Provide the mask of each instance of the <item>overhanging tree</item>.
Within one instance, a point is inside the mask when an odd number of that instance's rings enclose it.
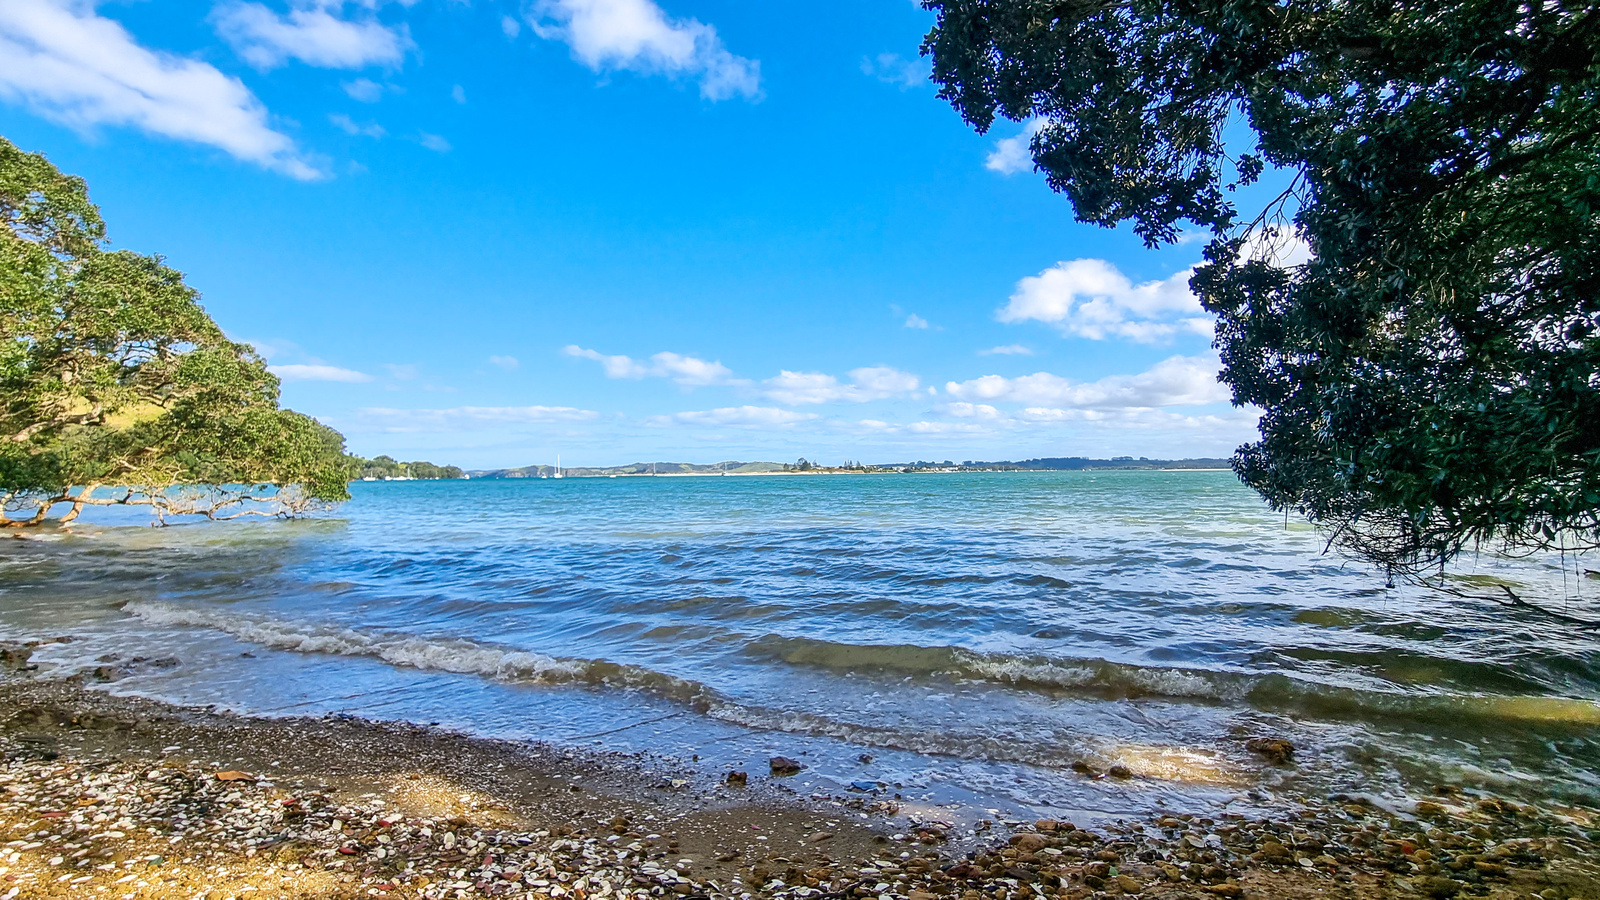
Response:
[[[278,407],[278,381],[249,346],[229,341],[198,303],[198,294],[158,257],[105,249],[105,226],[81,179],[61,174],[41,155],[25,153],[0,137],[0,383],[0,496],[8,513],[4,525],[40,524],[59,503],[68,507],[62,521],[72,521],[86,505],[145,505],[160,515],[195,513],[222,519],[242,515],[295,515],[345,498],[353,467],[338,433],[303,415]]]
[[[1600,539],[1600,7],[1569,0],[1292,0],[1100,0],[926,0],[939,19],[924,44],[943,97],[982,132],[999,116],[1041,122],[1031,153],[1053,189],[1068,195],[1080,220],[1108,226],[1126,222],[1150,245],[1174,242],[1186,221],[1214,236],[1191,286],[1218,319],[1216,338],[1235,403],[1262,408],[1261,439],[1238,450],[1234,469],[1277,509],[1295,509],[1329,530],[1332,542],[1397,574],[1437,572],[1464,550],[1486,545],[1513,552],[1590,549]],[[1281,266],[1260,246],[1299,238],[1315,255],[1302,265]],[[1272,200],[1241,208],[1240,196],[1267,171],[1285,187]]]

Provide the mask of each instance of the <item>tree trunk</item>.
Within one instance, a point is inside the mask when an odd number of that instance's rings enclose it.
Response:
[[[92,483],[85,486],[73,500],[71,510],[60,520],[59,524],[64,525],[71,523],[79,516],[87,500],[98,485]]]

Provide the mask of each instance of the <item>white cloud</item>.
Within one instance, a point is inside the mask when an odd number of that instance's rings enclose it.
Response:
[[[284,381],[321,381],[351,383],[363,383],[372,381],[371,376],[358,371],[322,364],[287,364],[270,366],[268,370]]]
[[[684,387],[692,387],[741,383],[733,375],[732,371],[719,362],[711,362],[666,351],[655,354],[646,361],[639,361],[625,355],[610,356],[575,345],[569,345],[562,350],[566,355],[600,362],[608,378],[640,379],[648,377],[668,378]]]
[[[928,61],[924,59],[906,59],[895,53],[882,53],[874,57],[863,57],[860,66],[862,72],[883,82],[897,86],[905,90],[928,84],[931,71]]]
[[[1016,136],[997,140],[993,150],[986,156],[985,168],[1006,175],[1010,175],[1031,170],[1034,164],[1031,149],[1032,138],[1043,128],[1045,120],[1041,118],[1032,118],[1023,124],[1023,131]]]
[[[919,421],[905,426],[905,430],[915,434],[931,435],[944,434],[978,434],[985,433],[990,430],[984,426],[972,423],[958,422],[941,422]]]
[[[1097,426],[1124,431],[1132,429],[1198,432],[1208,432],[1217,439],[1212,443],[1235,445],[1251,439],[1250,432],[1259,421],[1260,413],[1253,408],[1229,410],[1220,414],[1187,415],[1162,409],[1140,408],[1100,410],[1094,409],[1068,409],[1031,407],[1021,410],[1018,419],[1022,424],[1043,426],[1076,424]],[[1195,450],[1189,447],[1180,447],[1167,452],[1174,456],[1206,456],[1218,454],[1216,450]]]
[[[1313,256],[1309,244],[1298,235],[1291,225],[1272,225],[1250,232],[1239,256],[1247,260],[1265,262],[1278,268],[1293,268],[1309,262]]]
[[[1036,275],[1020,279],[1007,305],[996,312],[1000,322],[1035,320],[1055,325],[1069,334],[1099,340],[1115,337],[1146,343],[1169,339],[1178,332],[1210,336],[1213,323],[1187,285],[1194,271],[1190,268],[1163,280],[1134,284],[1114,265],[1102,259],[1080,259],[1060,263]]]
[[[467,406],[445,409],[415,409],[365,408],[358,411],[360,418],[384,423],[384,430],[402,432],[425,432],[429,431],[494,428],[506,425],[568,423],[591,421],[599,417],[598,413],[583,409],[534,405],[517,407],[483,407]]]
[[[509,38],[514,39],[520,34],[521,29],[521,25],[518,20],[510,16],[503,16],[501,20],[501,25],[503,33]]]
[[[908,316],[903,326],[907,328],[925,330],[930,327],[928,321],[919,315],[913,313]]]
[[[595,71],[618,69],[696,78],[703,98],[720,101],[737,95],[756,100],[760,95],[760,63],[728,52],[713,27],[692,19],[672,19],[652,0],[540,0],[534,5],[530,24],[540,37],[567,42],[577,60]]]
[[[818,415],[802,413],[770,407],[746,406],[699,411],[689,411],[652,419],[652,424],[683,424],[722,427],[787,428],[801,422],[817,419]]]
[[[864,367],[850,371],[851,384],[841,383],[836,377],[822,373],[795,372],[784,370],[778,375],[763,382],[763,393],[769,398],[788,405],[802,405],[835,402],[864,402],[888,398],[916,391],[919,386],[919,377],[888,367]]]
[[[1092,382],[1077,382],[1044,372],[1013,378],[991,375],[963,382],[949,382],[944,389],[953,397],[966,401],[1000,401],[1063,409],[1098,410],[1202,405],[1229,401],[1231,394],[1217,379],[1221,364],[1215,356],[1184,357],[1174,356],[1139,374],[1111,376]]]
[[[457,84],[452,87],[451,96],[455,103],[464,105],[467,101],[464,89],[461,85]]]
[[[360,124],[356,122],[347,115],[338,113],[328,115],[331,123],[347,133],[354,136],[358,135],[381,139],[387,133],[383,127],[375,123]]]
[[[1005,345],[998,346],[978,351],[978,355],[1018,355],[1031,356],[1034,352],[1031,348],[1018,344]]]
[[[378,83],[366,78],[359,78],[349,82],[343,82],[341,86],[348,96],[360,102],[367,103],[375,103],[383,97],[384,87]]]
[[[269,126],[267,109],[241,82],[200,61],[142,48],[118,22],[96,15],[91,0],[0,0],[0,98],[27,105],[33,112],[79,130],[105,124],[132,126],[156,135],[217,147],[238,158],[306,181],[324,176],[301,155],[292,139]]]
[[[448,140],[442,136],[425,132],[420,132],[420,143],[424,148],[441,153],[448,152],[453,148]]]
[[[293,58],[321,68],[357,69],[376,64],[392,66],[401,63],[407,50],[414,46],[404,25],[393,28],[385,26],[369,13],[357,21],[341,18],[342,0],[302,1],[281,16],[261,3],[233,2],[218,6],[212,17],[218,32],[244,60],[262,69],[274,68]]]
[[[509,355],[505,356],[494,355],[489,357],[489,362],[494,365],[504,370],[509,371],[517,369],[520,365],[518,360],[514,357]]]

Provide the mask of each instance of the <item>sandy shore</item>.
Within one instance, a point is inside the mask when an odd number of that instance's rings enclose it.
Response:
[[[1072,900],[1121,894],[1163,898],[1254,897],[1484,897],[1600,898],[1600,825],[1579,810],[1536,810],[1443,788],[1436,802],[1393,813],[1341,797],[1268,821],[1170,816],[1091,833],[1060,822],[993,823],[974,845],[951,843],[941,823],[911,819],[891,803],[861,795],[798,795],[775,772],[748,772],[743,786],[686,762],[651,756],[577,752],[538,744],[484,740],[412,725],[345,718],[259,719],[111,696],[70,681],[37,681],[23,672],[0,680],[0,900],[40,897],[196,898],[341,897],[448,898],[487,897],[588,900],[834,898],[873,900]]]

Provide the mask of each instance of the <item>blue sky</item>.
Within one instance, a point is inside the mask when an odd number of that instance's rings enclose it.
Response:
[[[116,246],[163,254],[203,293],[206,307],[230,335],[254,343],[284,379],[284,403],[340,428],[354,451],[485,467],[539,463],[612,464],[644,459],[994,459],[1052,455],[1221,456],[1254,434],[1254,415],[1226,404],[1205,317],[1183,283],[1200,243],[1149,251],[1130,233],[1075,224],[1069,205],[1030,170],[1026,125],[1006,122],[978,136],[936,95],[916,50],[933,17],[908,0],[877,0],[791,5],[705,0],[122,0],[5,0],[0,5],[0,134],[88,180]]]

